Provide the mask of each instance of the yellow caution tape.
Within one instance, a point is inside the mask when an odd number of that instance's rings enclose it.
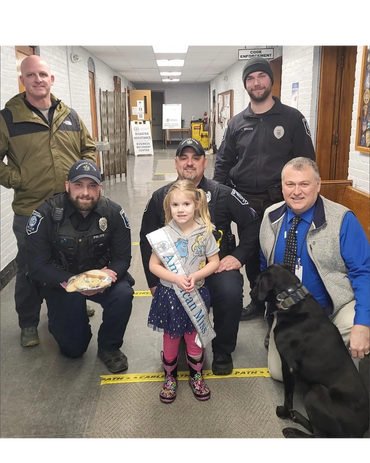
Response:
[[[131,374],[123,374],[101,375],[101,385],[109,384],[128,383],[153,382],[160,382],[164,381],[164,373],[135,373]],[[231,375],[214,375],[211,370],[203,370],[203,378],[207,380],[212,379],[242,378],[259,377],[272,377],[268,371],[268,368],[248,368],[244,369],[234,369]],[[177,380],[188,380],[189,375],[188,371],[178,372]]]
[[[134,291],[134,297],[153,296],[152,295],[150,290],[147,290],[143,291]]]

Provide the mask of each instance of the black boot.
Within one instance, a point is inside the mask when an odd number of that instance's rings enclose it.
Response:
[[[253,319],[258,316],[263,316],[265,311],[265,305],[263,302],[251,300],[249,304],[245,307],[242,309],[241,320],[242,321],[247,321]]]
[[[177,374],[178,356],[173,362],[169,363],[165,359],[162,350],[161,357],[165,373],[165,381],[162,386],[159,396],[160,396],[160,400],[164,403],[172,403],[176,399],[178,383],[177,378]]]
[[[189,384],[191,388],[193,393],[197,400],[208,400],[210,397],[210,389],[204,381],[202,375],[202,370],[205,358],[205,351],[203,350],[202,356],[200,360],[196,360],[189,356],[186,352],[186,359],[190,369]]]

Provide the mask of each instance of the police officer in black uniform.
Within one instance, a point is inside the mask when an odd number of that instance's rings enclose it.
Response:
[[[215,273],[206,279],[211,296],[211,305],[213,309],[214,328],[216,335],[212,342],[213,356],[212,370],[215,375],[228,375],[232,373],[233,365],[231,353],[235,350],[239,324],[243,302],[243,277],[239,270],[250,258],[259,246],[258,234],[260,225],[260,220],[248,203],[238,192],[203,176],[207,161],[203,147],[197,140],[190,138],[180,142],[176,152],[175,164],[178,174],[178,179],[189,179],[206,192],[211,219],[217,230],[216,239],[220,240],[220,267]],[[163,208],[163,201],[172,183],[154,192],[146,207],[143,215],[140,233],[140,245],[143,265],[148,285],[153,295],[159,279],[149,271],[149,261],[151,253],[151,248],[146,238],[147,234],[165,225],[165,216]],[[231,231],[231,222],[235,222],[238,226],[239,232],[239,244],[235,246],[235,238]]]
[[[77,162],[71,167],[66,184],[66,192],[54,196],[38,207],[30,216],[26,229],[27,266],[29,278],[38,285],[47,305],[49,322],[49,330],[56,340],[63,355],[73,358],[82,356],[87,349],[92,335],[88,317],[86,311],[86,298],[101,305],[103,309],[103,320],[98,333],[98,355],[112,374],[128,369],[127,357],[121,350],[124,334],[131,314],[132,306],[134,281],[128,272],[131,260],[131,238],[130,225],[123,209],[117,204],[102,195],[101,174],[95,162],[82,160]],[[84,292],[68,292],[63,288],[70,277],[92,269],[102,269],[112,281],[112,285],[104,290],[92,290]]]
[[[250,103],[247,108],[235,116],[230,120],[218,152],[215,165],[214,180],[231,185],[248,200],[251,207],[256,210],[261,219],[267,207],[283,200],[281,185],[281,171],[285,164],[293,158],[301,156],[315,160],[315,153],[308,124],[302,113],[293,107],[281,103],[279,99],[271,95],[274,77],[270,62],[258,56],[249,60],[243,69],[242,78],[243,84],[250,97]],[[249,320],[264,313],[264,304],[253,301],[243,310],[241,320]],[[260,270],[260,258],[258,252],[250,264],[245,267],[251,289]]]

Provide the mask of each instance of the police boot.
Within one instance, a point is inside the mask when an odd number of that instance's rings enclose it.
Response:
[[[169,403],[173,402],[176,398],[178,383],[177,378],[177,374],[178,356],[172,363],[168,363],[164,357],[164,354],[162,350],[161,357],[165,373],[165,381],[163,384],[159,395],[161,402],[165,403]]]
[[[202,355],[200,360],[196,360],[189,356],[186,352],[186,359],[190,369],[189,384],[196,399],[199,400],[208,400],[210,397],[210,393],[211,393],[209,388],[203,379],[202,374],[202,370],[205,358],[205,350],[203,350]]]

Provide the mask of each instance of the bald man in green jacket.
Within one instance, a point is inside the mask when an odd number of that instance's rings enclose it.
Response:
[[[17,270],[15,289],[15,304],[21,330],[21,345],[27,347],[39,344],[37,329],[42,301],[35,286],[28,279],[26,274],[25,235],[26,224],[30,215],[45,199],[64,191],[66,178],[70,168],[75,162],[81,159],[96,161],[96,147],[87,129],[78,114],[59,100],[51,93],[54,77],[48,64],[40,56],[32,55],[22,61],[20,79],[26,91],[11,98],[0,112],[0,183],[3,187],[14,190],[12,208],[14,213],[13,230],[17,241],[18,251],[16,258]]]

